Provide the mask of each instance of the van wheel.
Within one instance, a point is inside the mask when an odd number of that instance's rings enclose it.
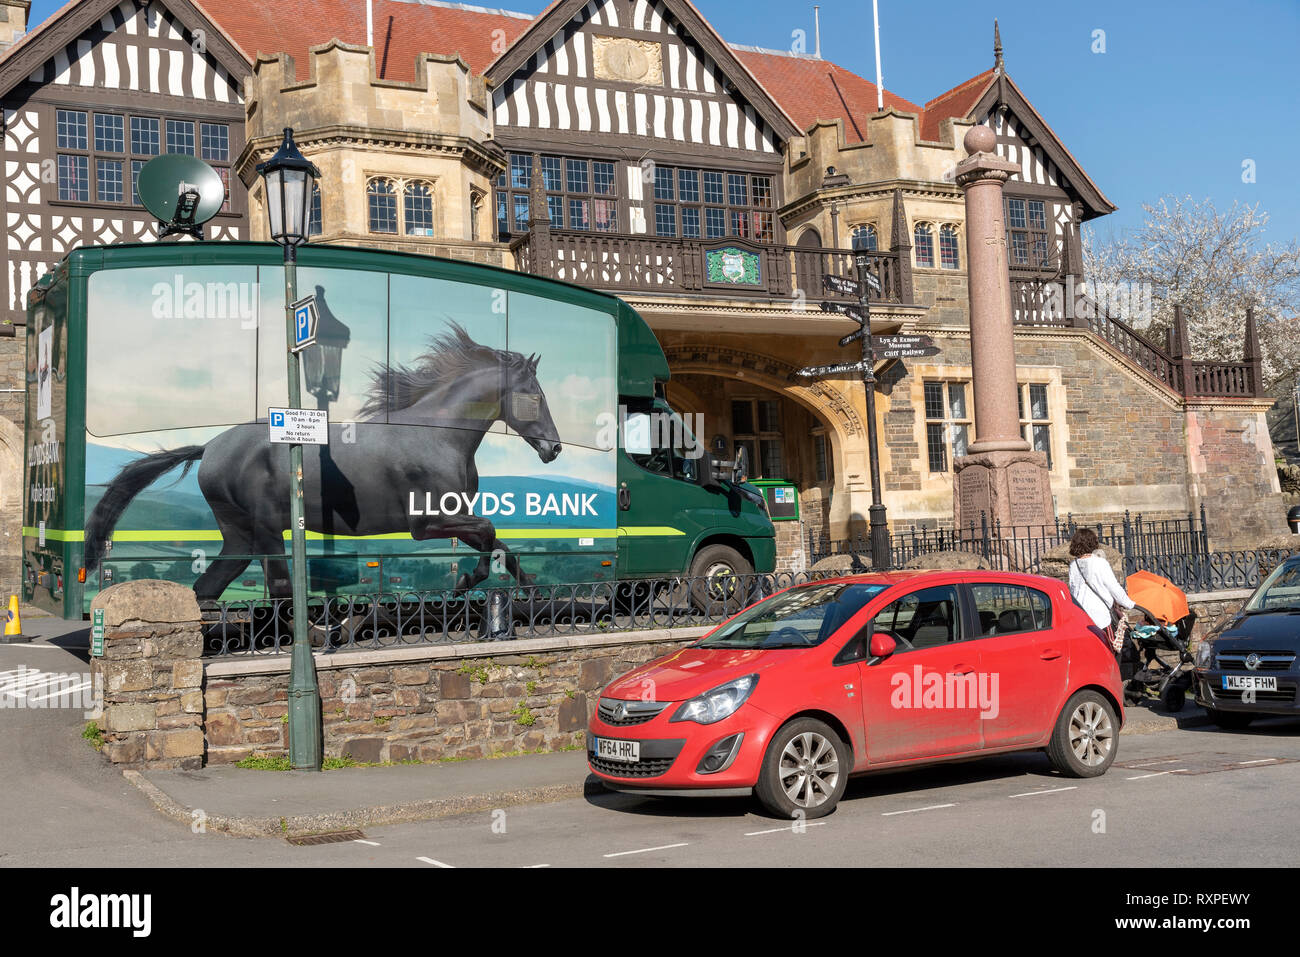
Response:
[[[846,789],[849,770],[848,748],[836,732],[824,723],[813,718],[799,718],[780,728],[768,746],[755,788],[755,794],[763,808],[777,818],[809,820],[822,817],[832,812]]]
[[[1056,770],[1069,777],[1092,777],[1104,774],[1114,760],[1117,741],[1117,726],[1115,710],[1109,700],[1096,691],[1085,689],[1074,694],[1067,702],[1059,716],[1047,749],[1049,759]]]
[[[753,574],[753,567],[739,552],[727,545],[710,545],[697,552],[689,569],[691,600],[696,610],[705,615],[733,615],[746,606],[748,590]]]

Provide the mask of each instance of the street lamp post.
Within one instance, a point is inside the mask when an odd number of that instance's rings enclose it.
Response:
[[[292,583],[293,639],[288,695],[290,760],[293,770],[321,771],[322,737],[319,693],[308,633],[306,590],[306,561],[303,486],[303,455],[301,443],[290,444],[291,567]],[[308,241],[311,200],[314,183],[320,171],[300,153],[294,142],[291,128],[285,128],[283,143],[271,159],[256,168],[263,181],[271,238],[283,247],[287,343],[288,406],[296,411],[301,408],[300,363],[292,347],[295,340],[293,303],[297,300],[297,248]]]

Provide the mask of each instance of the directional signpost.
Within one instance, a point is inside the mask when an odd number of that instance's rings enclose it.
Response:
[[[858,279],[827,274],[822,277],[825,291],[836,295],[857,297],[857,305],[829,300],[819,304],[823,311],[843,315],[856,321],[862,327],[838,340],[841,347],[861,342],[861,358],[858,362],[808,367],[794,373],[795,377],[812,379],[854,373],[860,374],[865,392],[872,495],[872,504],[869,510],[873,569],[882,570],[889,565],[889,548],[886,510],[881,498],[880,477],[874,394],[874,362],[882,358],[898,358],[904,355],[930,355],[938,351],[927,337],[915,336],[880,337],[873,342],[870,326],[869,293],[882,294],[881,282],[868,271],[868,258],[860,255],[856,260]],[[885,348],[876,349],[878,343]]]

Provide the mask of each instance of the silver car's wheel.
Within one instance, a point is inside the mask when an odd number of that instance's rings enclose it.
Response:
[[[844,792],[851,760],[847,747],[836,732],[821,721],[811,718],[799,718],[782,727],[770,742],[754,792],[768,811],[780,817],[812,819],[830,813]]]
[[[1047,754],[1055,768],[1062,773],[1074,777],[1092,777],[1105,773],[1116,756],[1118,722],[1115,707],[1107,697],[1092,689],[1084,689],[1071,696],[1059,716],[1047,747]]]
[[[1113,726],[1107,713],[1098,702],[1089,700],[1080,703],[1072,715],[1070,721],[1070,746],[1076,757],[1084,764],[1091,767],[1103,764],[1113,745]]]

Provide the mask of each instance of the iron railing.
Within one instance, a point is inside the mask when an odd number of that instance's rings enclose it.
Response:
[[[994,569],[1035,573],[1041,572],[1043,558],[1068,544],[1081,525],[1070,515],[1049,525],[1016,526],[990,522],[982,514],[980,522],[953,529],[915,530],[893,535],[890,542],[890,568],[901,568],[918,556],[944,551],[963,552],[980,556]],[[1140,514],[1133,518],[1127,511],[1122,520],[1085,524],[1096,532],[1100,543],[1122,554],[1129,574],[1159,557],[1203,556],[1209,553],[1204,510],[1202,506],[1199,516],[1189,512],[1187,518],[1146,520]],[[833,540],[823,537],[811,542],[807,550],[810,566],[835,555],[857,556],[858,567],[869,567],[870,539],[861,536],[851,539]]]
[[[718,625],[752,602],[790,586],[833,576],[832,571],[701,578],[677,577],[648,580],[557,585],[503,586],[467,591],[409,591],[372,595],[313,596],[308,598],[309,634],[314,648],[328,652],[542,637],[597,635],[603,633]],[[205,656],[264,655],[288,652],[293,640],[292,601],[288,597],[201,603]]]

